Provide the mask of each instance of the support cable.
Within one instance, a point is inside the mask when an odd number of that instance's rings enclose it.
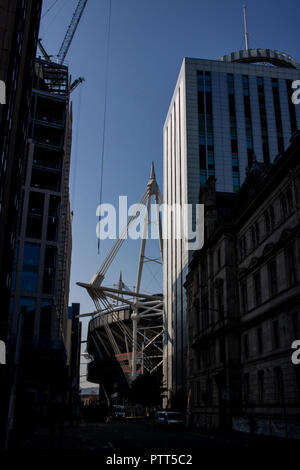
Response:
[[[62,12],[67,5],[68,4],[68,0],[66,0],[62,3],[61,8],[58,8],[56,13],[54,15],[45,26],[43,35],[44,34],[45,36],[46,34],[50,29],[55,22],[58,16],[60,16]]]
[[[42,16],[43,19],[52,9],[58,2],[60,0],[55,0],[52,4],[46,11]]]
[[[102,148],[101,153],[101,157],[100,172],[101,170],[100,179],[100,186],[99,201],[99,205],[103,204],[102,203],[103,181],[104,160],[105,152],[106,123],[107,107],[108,83],[109,61],[110,40],[111,20],[111,0],[109,0],[108,24],[107,40],[106,57],[105,65],[106,69],[105,76],[105,83],[104,90],[105,88],[104,97],[103,120]],[[100,253],[100,239],[98,236],[98,256]],[[100,214],[98,222],[100,223]]]

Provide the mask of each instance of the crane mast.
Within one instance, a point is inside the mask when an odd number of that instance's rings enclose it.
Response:
[[[87,3],[87,0],[79,0],[71,21],[69,25],[63,41],[58,54],[57,56],[58,62],[59,64],[63,64],[64,61],[69,49],[75,33]]]

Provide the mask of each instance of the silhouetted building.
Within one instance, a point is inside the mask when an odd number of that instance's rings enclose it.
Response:
[[[80,372],[81,350],[81,338],[82,326],[79,318],[80,312],[80,304],[76,303],[72,303],[72,306],[69,307],[69,320],[71,324],[71,351],[69,365],[69,382],[70,386],[69,393],[69,403],[71,403],[73,413],[75,413],[79,410],[80,402],[79,390],[80,388]]]
[[[1,300],[0,323],[0,340],[6,341],[9,310],[10,292],[12,280],[13,258],[17,236],[17,227],[18,215],[21,204],[21,188],[26,169],[26,149],[28,116],[34,73],[34,65],[39,27],[42,2],[41,0],[0,0],[0,80],[5,82],[6,88],[6,104],[0,104],[0,261],[0,296]],[[1,397],[7,396],[7,366],[0,366],[0,379]],[[6,420],[7,401],[1,398],[0,409],[0,441],[1,437],[2,422]]]
[[[71,349],[71,329],[68,317],[68,305],[72,241],[71,234],[71,219],[69,199],[69,178],[72,131],[72,111],[69,98],[70,93],[68,67],[36,58],[34,70],[34,82],[30,110],[27,146],[27,165],[22,187],[22,202],[18,235],[15,245],[14,266],[10,307],[10,318],[8,340],[9,361],[12,361],[19,334],[22,342],[22,350],[18,378],[18,387],[16,403],[16,422],[26,423],[28,413],[45,415],[47,403],[63,403],[68,400],[69,384],[69,365]],[[20,314],[22,307],[24,311],[24,323],[20,322]]]
[[[205,243],[202,249],[194,253],[185,285],[187,296],[188,361],[188,386],[190,393],[190,409],[193,413],[195,425],[207,427],[232,427],[237,430],[249,431],[252,423],[258,433],[300,438],[300,366],[293,365],[291,344],[295,339],[299,339],[300,305],[300,175],[299,153],[300,149],[300,134],[298,130],[286,151],[278,155],[273,164],[254,162],[238,195],[216,192],[215,179],[211,177],[200,191],[200,201],[205,204]]]

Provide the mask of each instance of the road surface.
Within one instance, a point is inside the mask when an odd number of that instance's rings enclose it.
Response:
[[[160,454],[165,455],[186,456],[191,455],[192,464],[206,453],[213,455],[225,455],[226,451],[231,455],[236,455],[240,452],[245,455],[249,450],[250,454],[261,449],[265,454],[269,452],[274,454],[274,450],[290,451],[299,446],[299,442],[288,442],[282,439],[258,438],[252,438],[248,435],[231,433],[210,435],[196,431],[158,428],[150,421],[139,419],[126,419],[126,420],[109,424],[101,423],[85,423],[76,428],[65,428],[61,434],[57,433],[54,438],[49,439],[49,429],[42,429],[37,432],[34,438],[26,441],[21,445],[21,450],[31,454],[37,451],[49,451],[53,454],[63,451],[74,453],[96,452],[104,456],[106,461],[106,455],[115,458],[119,456],[141,456],[141,460],[138,466],[141,467],[144,460],[150,460],[151,456]],[[183,456],[183,461],[187,462],[188,458]],[[137,468],[132,464],[130,468]]]

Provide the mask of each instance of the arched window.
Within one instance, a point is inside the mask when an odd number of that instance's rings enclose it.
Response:
[[[206,383],[206,402],[208,406],[211,406],[213,402],[213,387],[212,380],[209,378],[207,378]]]
[[[286,217],[287,213],[287,205],[286,196],[284,195],[282,195],[280,200],[281,206],[282,218],[284,219]]]
[[[269,211],[271,226],[272,229],[274,229],[275,223],[275,214],[273,206],[270,206]]]
[[[258,398],[259,402],[264,402],[264,372],[265,371],[261,370],[259,371],[258,372]]]
[[[285,402],[284,401],[284,388],[283,373],[281,368],[279,367],[275,367],[274,372],[274,384],[275,398],[276,402],[281,403]]]
[[[243,377],[243,394],[244,404],[247,405],[249,404],[250,400],[250,378],[248,373],[245,373]]]
[[[265,226],[266,234],[269,234],[271,229],[271,226],[270,215],[268,211],[266,211],[265,214]]]

